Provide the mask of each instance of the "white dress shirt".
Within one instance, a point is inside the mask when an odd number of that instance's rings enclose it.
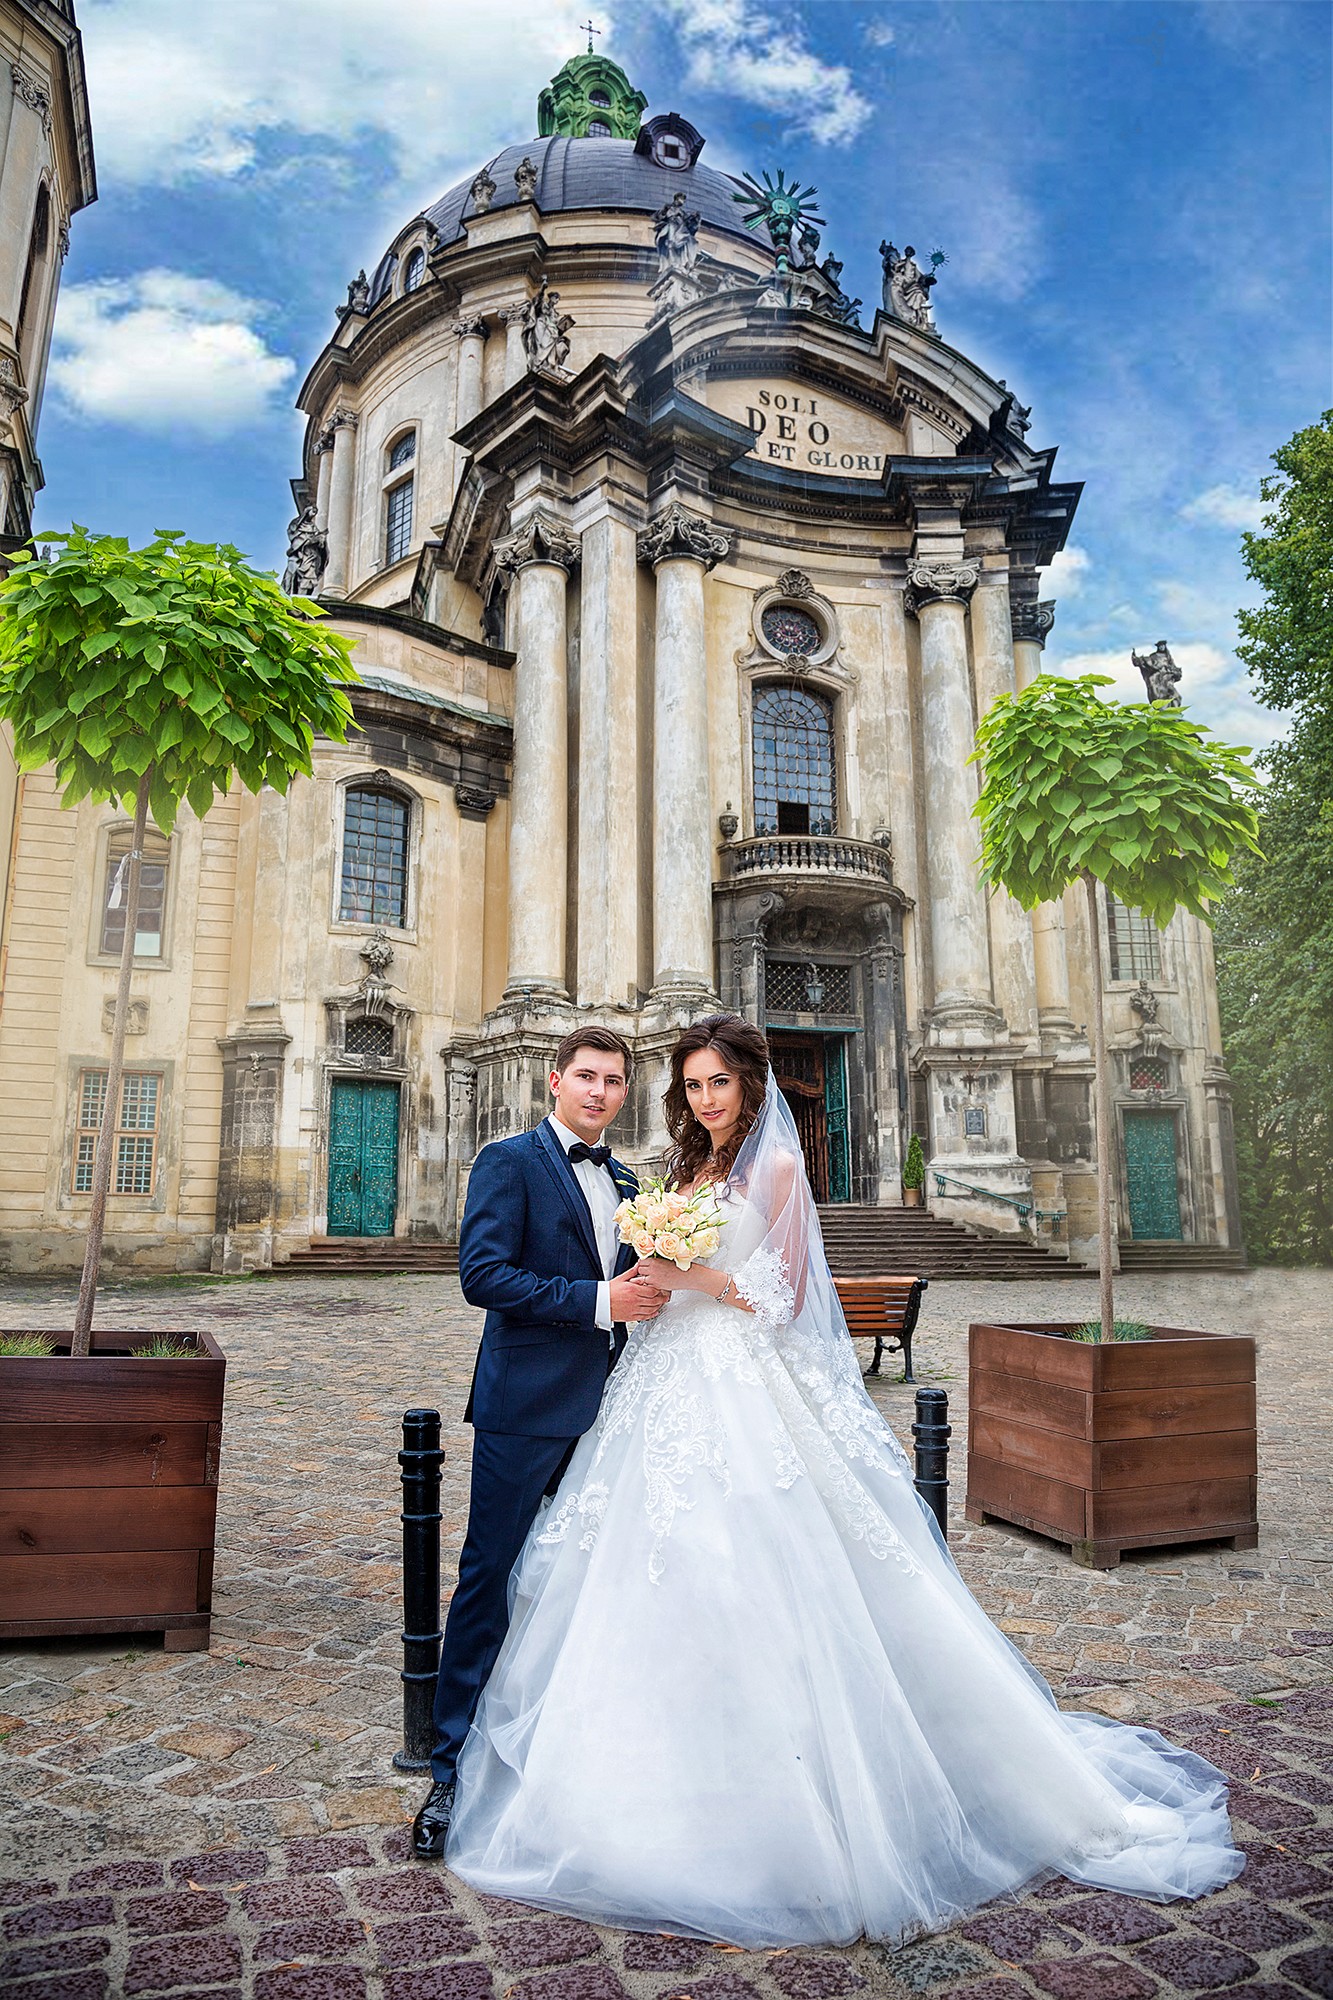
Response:
[[[609,1292],[619,1246],[614,1214],[621,1198],[608,1167],[598,1167],[593,1161],[585,1159],[572,1164],[572,1170],[588,1203],[597,1245],[606,1281],[598,1283],[596,1297],[596,1325],[614,1339]],[[546,1120],[567,1155],[571,1147],[579,1141],[579,1135],[569,1128],[552,1112]]]

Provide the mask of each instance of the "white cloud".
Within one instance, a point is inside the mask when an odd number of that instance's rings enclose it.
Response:
[[[1179,690],[1188,713],[1229,743],[1261,748],[1274,741],[1284,728],[1284,718],[1257,705],[1249,689],[1245,668],[1225,649],[1204,641],[1169,642],[1172,657],[1183,674]],[[1143,678],[1131,660],[1131,652],[1150,653],[1156,639],[1140,638],[1133,645],[1075,653],[1059,658],[1054,642],[1047,646],[1046,669],[1069,678],[1092,674],[1109,676],[1114,686],[1102,692],[1106,699],[1139,703],[1147,698]]]
[[[685,80],[696,87],[727,92],[786,119],[789,130],[804,132],[820,143],[849,143],[873,115],[874,105],[855,88],[852,73],[845,65],[827,62],[811,48],[797,24],[780,25],[766,8],[746,0],[665,0],[666,10],[675,25],[689,62]]]
[[[262,308],[218,282],[156,268],[125,278],[98,280],[67,286],[60,295],[50,368],[53,390],[74,416],[145,431],[219,438],[268,416],[278,393],[288,390],[296,370],[296,361],[272,352],[256,327]]]
[[[1056,554],[1047,568],[1044,584],[1044,593],[1066,598],[1076,596],[1081,592],[1086,574],[1091,567],[1091,559],[1086,550],[1076,546],[1069,546]]]
[[[1201,493],[1181,510],[1181,517],[1187,521],[1234,530],[1258,530],[1262,524],[1264,504],[1256,491],[1219,484]]]
[[[882,19],[875,19],[866,23],[863,29],[864,38],[872,47],[888,47],[894,45],[896,38],[896,31],[893,25]]]

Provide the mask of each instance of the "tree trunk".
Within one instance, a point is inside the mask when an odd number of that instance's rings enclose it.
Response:
[[[1110,1084],[1103,1000],[1100,913],[1097,880],[1085,873],[1090,919],[1091,943],[1091,984],[1094,1061],[1095,1135],[1098,1169],[1099,1262],[1101,1339],[1110,1343],[1114,1337],[1112,1209],[1112,1162]]]
[[[86,1248],[70,1355],[88,1356],[119,1113],[128,1010],[136,937],[142,863],[152,770],[151,765],[139,780],[126,886],[125,930],[120,963],[104,1109],[96,1152]]]

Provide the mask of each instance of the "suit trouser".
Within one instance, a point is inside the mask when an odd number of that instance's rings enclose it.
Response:
[[[468,1527],[459,1562],[458,1582],[447,1615],[434,1708],[436,1742],[431,1769],[435,1781],[450,1780],[509,1623],[508,1580],[544,1494],[555,1489],[579,1439],[520,1436],[475,1430]]]

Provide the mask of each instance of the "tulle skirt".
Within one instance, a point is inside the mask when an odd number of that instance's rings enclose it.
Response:
[[[597,1426],[581,1441],[558,1494],[537,1519],[513,1576],[513,1620],[462,1756],[447,1863],[476,1889],[628,1929],[663,1930],[751,1947],[910,1939],[1051,1874],[1155,1900],[1199,1896],[1238,1875],[1221,1773],[1150,1730],[1058,1710],[1048,1688],[973,1601],[912,1486],[906,1461],[849,1366],[822,1371],[745,1315],[679,1295],[654,1326],[638,1329],[611,1380]]]

